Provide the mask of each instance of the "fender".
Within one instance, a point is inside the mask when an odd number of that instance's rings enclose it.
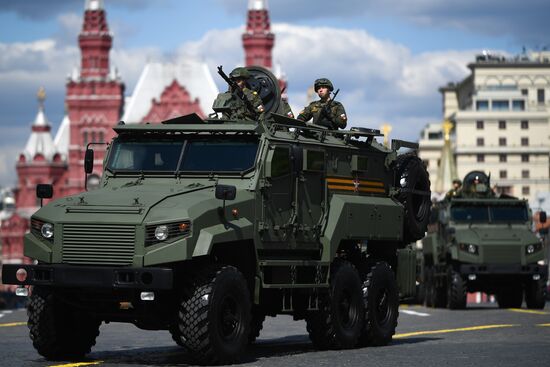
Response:
[[[48,263],[52,263],[52,245],[48,245],[40,240],[36,237],[30,234],[26,234],[24,237],[24,255],[33,259],[43,262]]]
[[[227,227],[223,224],[219,224],[209,227],[201,229],[193,253],[193,257],[208,255],[210,254],[214,245],[218,243],[229,242],[251,239],[253,238],[253,224],[247,218],[242,218],[228,222]]]

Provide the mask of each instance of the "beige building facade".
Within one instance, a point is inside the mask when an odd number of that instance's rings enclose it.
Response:
[[[438,181],[439,172],[442,165],[442,156],[444,144],[444,135],[442,125],[442,123],[428,123],[421,132],[419,142],[419,156],[422,160],[429,174],[432,194],[436,199],[442,193],[438,191],[438,187],[444,186],[444,190],[449,190],[451,182],[446,183]]]
[[[536,205],[536,196],[550,190],[550,51],[519,56],[511,59],[487,54],[478,56],[475,62],[468,65],[471,71],[470,75],[459,84],[450,84],[440,89],[443,97],[443,108],[444,118],[451,120],[455,125],[454,149],[458,176],[462,177],[471,170],[480,170],[491,174],[491,181],[497,191],[530,200],[532,205]]]

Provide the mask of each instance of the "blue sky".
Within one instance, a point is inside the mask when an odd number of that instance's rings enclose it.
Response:
[[[464,0],[460,2],[436,0],[342,0],[338,1],[290,0],[268,0],[272,26],[277,37],[273,56],[288,78],[290,101],[295,110],[305,103],[305,92],[313,80],[320,76],[330,77],[340,90],[339,99],[345,104],[352,125],[377,127],[386,121],[394,125],[393,136],[415,140],[424,124],[441,120],[441,100],[437,89],[448,82],[461,80],[469,73],[466,65],[483,49],[514,55],[521,52],[522,48],[537,49],[550,45],[550,0]],[[0,9],[0,186],[13,184],[15,177],[14,163],[17,155],[24,147],[37,106],[35,94],[39,86],[45,86],[47,94],[46,110],[54,135],[63,116],[65,77],[79,61],[77,38],[81,25],[85,0],[1,0]],[[189,1],[167,0],[104,0],[109,25],[115,37],[111,61],[116,64],[126,85],[127,95],[131,93],[146,61],[176,61],[188,57],[197,57],[205,61],[215,76],[214,65],[225,64],[227,70],[243,61],[240,36],[245,19],[248,0],[211,0]]]

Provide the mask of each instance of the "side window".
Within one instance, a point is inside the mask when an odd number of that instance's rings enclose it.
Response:
[[[323,151],[311,150],[305,150],[306,160],[304,169],[308,171],[313,171],[324,172],[325,168],[325,154]]]
[[[291,173],[291,163],[289,149],[288,147],[276,147],[273,152],[273,156],[271,160],[271,177],[273,178],[283,176]]]

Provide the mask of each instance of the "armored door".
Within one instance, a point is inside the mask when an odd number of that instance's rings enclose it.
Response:
[[[295,177],[292,167],[290,146],[286,145],[276,145],[270,147],[267,156],[260,190],[261,194],[261,219],[259,227],[262,249],[262,253],[276,255],[280,250],[285,251],[289,249],[293,234],[292,228],[295,221],[295,210],[293,204],[294,197]]]
[[[296,233],[296,247],[305,250],[317,250],[319,247],[319,239],[321,227],[321,222],[326,205],[325,200],[325,154],[324,150],[312,148],[305,148],[302,153],[303,157],[301,170],[297,179],[298,227]]]

